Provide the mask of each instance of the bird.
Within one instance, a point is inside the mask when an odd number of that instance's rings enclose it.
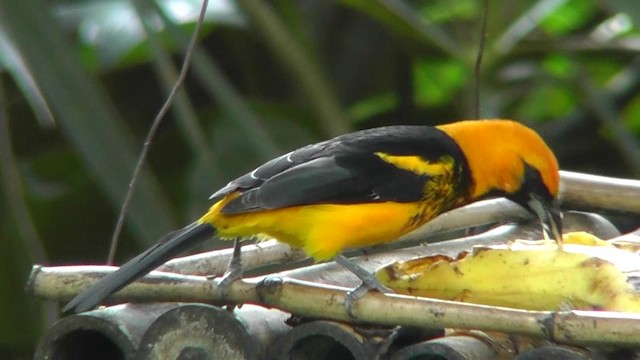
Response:
[[[365,287],[380,289],[373,276],[341,255],[344,250],[390,242],[414,230],[442,213],[487,198],[504,197],[520,205],[540,219],[544,233],[561,244],[562,216],[558,199],[560,183],[558,162],[552,151],[537,132],[519,122],[506,119],[462,120],[434,127],[423,125],[399,125],[360,130],[303,147],[271,160],[230,182],[211,196],[212,205],[198,220],[177,231],[168,234],[157,243],[96,283],[70,301],[62,311],[66,313],[78,313],[94,308],[115,292],[169,260],[214,236],[235,241],[233,258],[224,280],[226,285],[241,276],[240,253],[240,239],[256,236],[267,236],[301,249],[317,261],[334,260],[359,276]]]

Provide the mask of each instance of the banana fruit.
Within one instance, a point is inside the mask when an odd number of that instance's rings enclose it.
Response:
[[[453,258],[441,254],[392,264],[379,269],[376,273],[378,280],[398,293],[402,294],[532,310],[566,310],[571,309],[640,312],[640,297],[633,283],[640,273],[640,255],[628,250],[628,246],[623,249],[583,232],[565,234],[562,249],[558,250],[556,245],[548,242],[516,241],[507,245],[476,247]]]

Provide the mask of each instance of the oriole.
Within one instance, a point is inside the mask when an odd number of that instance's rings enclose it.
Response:
[[[200,219],[180,230],[169,234],[158,243],[101,280],[71,301],[63,310],[78,312],[93,308],[111,294],[175,256],[199,244],[215,234],[224,240],[263,234],[302,249],[317,261],[332,259],[346,249],[390,242],[422,225],[443,212],[487,197],[505,197],[519,204],[539,217],[547,234],[561,242],[561,214],[557,200],[559,189],[559,171],[556,157],[537,133],[520,123],[508,120],[468,120],[435,127],[423,126],[390,126],[354,132],[301,148],[267,162],[249,173],[234,180],[211,196],[213,205]]]

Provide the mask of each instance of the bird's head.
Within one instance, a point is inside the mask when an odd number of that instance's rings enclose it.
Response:
[[[558,199],[560,179],[558,163],[553,153],[538,134],[531,129],[517,122],[509,120],[474,120],[443,125],[438,127],[454,139],[464,154],[470,170],[472,184],[469,196],[474,200],[494,196],[503,196],[519,204],[540,218],[546,233],[557,241],[561,242],[562,226],[562,214],[559,207]]]

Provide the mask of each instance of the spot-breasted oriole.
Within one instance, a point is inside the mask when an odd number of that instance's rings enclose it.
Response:
[[[200,219],[180,230],[169,234],[158,243],[105,277],[67,304],[64,311],[80,312],[93,308],[108,296],[177,255],[201,243],[215,234],[221,238],[231,239],[263,234],[302,249],[317,261],[332,259],[346,249],[390,242],[422,225],[442,213],[469,203],[490,197],[505,197],[519,204],[539,217],[547,234],[561,242],[561,213],[558,205],[559,171],[556,157],[537,133],[521,124],[510,120],[469,120],[434,127],[424,126],[390,126],[354,132],[301,148],[267,162],[249,173],[234,180],[211,196],[213,205]]]

